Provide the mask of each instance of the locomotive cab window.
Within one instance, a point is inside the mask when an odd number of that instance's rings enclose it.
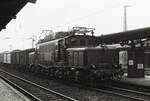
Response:
[[[81,52],[79,52],[79,65],[82,66],[84,65],[84,61],[82,60],[84,60],[84,56],[83,51]]]
[[[71,46],[76,46],[76,39],[71,39]]]
[[[77,66],[78,66],[78,53],[76,52],[74,52],[74,65]]]

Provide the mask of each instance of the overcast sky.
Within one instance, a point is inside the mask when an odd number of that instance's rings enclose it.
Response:
[[[1,31],[0,34],[0,47],[1,45],[0,51],[4,51],[18,49],[24,49],[31,48],[32,44],[31,45],[32,42],[30,38],[34,35],[37,36],[41,33],[41,30],[53,30],[54,32],[63,30],[67,30],[75,26],[88,27],[97,29],[95,31],[96,35],[106,34],[123,31],[123,6],[125,5],[129,5],[131,6],[127,8],[127,22],[128,30],[146,27],[150,27],[150,12],[149,14],[150,6],[150,0],[37,0],[37,3],[35,4],[28,3],[18,14],[16,19],[12,20],[6,27],[6,29]]]

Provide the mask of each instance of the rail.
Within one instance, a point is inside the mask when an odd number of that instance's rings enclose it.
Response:
[[[77,100],[72,98],[57,92],[47,88],[41,86],[37,84],[30,81],[24,79],[20,77],[18,77],[5,71],[0,69],[0,72],[4,73],[12,77],[20,80],[24,82],[32,85],[38,88],[51,93],[56,95],[62,98],[63,99],[65,99],[65,101],[79,101]],[[29,93],[25,90],[20,87],[18,87],[17,86],[17,85],[7,79],[7,81],[16,86],[18,88],[16,89],[20,88],[18,89],[20,90],[24,93],[25,91],[25,96],[27,92],[28,96],[32,96],[31,97],[33,96],[34,98],[34,101],[42,101],[40,99],[35,96],[34,97],[33,95]],[[0,77],[1,77],[6,80],[6,78],[4,77],[2,77],[2,73],[1,75]],[[35,100],[36,97],[38,99]]]

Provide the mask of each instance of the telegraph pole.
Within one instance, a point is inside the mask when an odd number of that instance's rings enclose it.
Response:
[[[30,39],[32,40],[32,48],[34,48],[34,43],[35,39],[34,38]]]
[[[127,31],[127,8],[131,6],[127,5],[124,5],[123,7],[124,11],[124,31]]]
[[[36,36],[34,35],[31,37],[27,39],[31,39],[32,43],[32,48],[34,48],[34,43],[36,40]]]

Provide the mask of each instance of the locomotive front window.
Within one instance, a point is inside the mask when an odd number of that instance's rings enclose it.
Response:
[[[82,66],[84,65],[83,61],[84,57],[83,56],[83,52],[79,52],[79,65]]]
[[[88,40],[88,45],[93,45],[93,40],[91,39]]]
[[[76,40],[75,39],[71,39],[71,45],[73,48],[76,44]]]
[[[80,45],[83,46],[85,46],[85,39],[81,39],[80,41]]]

